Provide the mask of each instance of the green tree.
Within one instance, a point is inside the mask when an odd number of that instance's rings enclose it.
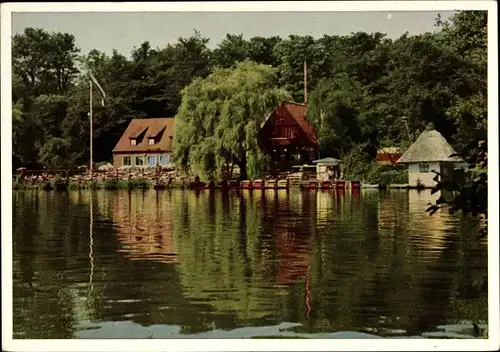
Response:
[[[75,40],[74,36],[66,33],[54,33],[50,34],[46,31],[42,29],[26,28],[23,33],[14,35],[12,39],[12,58],[13,72],[22,80],[25,90],[31,95],[36,96],[40,94],[60,94],[67,91],[78,71],[75,65],[75,60],[79,51],[75,44]]]
[[[174,155],[177,165],[185,169],[191,168],[211,178],[215,177],[224,164],[234,164],[239,166],[242,178],[247,178],[247,166],[250,161],[254,163],[264,160],[258,146],[257,139],[257,133],[266,116],[271,113],[278,104],[284,100],[289,99],[290,95],[284,90],[277,87],[277,70],[265,65],[257,64],[253,62],[239,63],[235,69],[218,69],[205,79],[197,79],[182,91],[182,103],[176,118],[176,133],[174,143]],[[264,165],[254,165],[249,168],[256,174]]]
[[[212,62],[213,66],[224,68],[233,68],[239,63],[250,59],[250,43],[243,38],[243,34],[234,35],[232,34],[226,34],[226,36],[218,46],[213,52],[212,58]]]

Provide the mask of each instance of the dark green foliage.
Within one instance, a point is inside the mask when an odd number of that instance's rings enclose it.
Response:
[[[378,183],[380,187],[385,187],[392,184],[407,184],[408,182],[408,174],[407,170],[390,170],[392,171],[387,171],[381,172],[378,179]]]
[[[50,191],[54,189],[53,185],[51,184],[52,183],[48,181],[41,184],[41,189],[46,191]]]
[[[115,190],[119,188],[119,181],[114,179],[112,179],[104,181],[104,188],[108,190]]]
[[[56,176],[52,181],[52,185],[55,190],[58,191],[66,191],[68,188],[68,183],[65,179],[58,176]]]
[[[94,190],[102,189],[103,187],[102,183],[98,181],[92,180],[94,181],[91,181],[88,185],[89,189]]]
[[[70,182],[68,185],[68,190],[71,191],[77,190],[81,187],[78,183]]]
[[[89,83],[85,73],[91,69],[107,93],[106,105],[102,108],[97,91],[94,101],[94,158],[96,162],[111,159],[113,147],[133,117],[150,117],[183,116],[189,111],[197,116],[199,124],[191,124],[192,130],[183,130],[192,137],[177,137],[180,144],[175,153],[178,165],[195,164],[211,175],[225,164],[236,164],[253,176],[261,176],[267,157],[257,148],[254,137],[245,139],[246,148],[236,150],[234,140],[242,146],[243,136],[255,135],[258,124],[231,123],[243,117],[234,100],[243,98],[249,106],[256,93],[255,89],[250,94],[243,83],[225,85],[234,91],[204,86],[201,82],[216,71],[219,76],[229,72],[215,68],[236,68],[243,60],[273,67],[273,88],[286,90],[291,94],[281,98],[304,101],[303,64],[307,60],[308,74],[308,117],[319,137],[321,157],[338,157],[347,160],[349,175],[373,180],[378,179],[380,172],[371,164],[378,148],[396,146],[406,149],[430,121],[458,151],[474,139],[487,137],[487,15],[485,11],[460,11],[447,22],[437,20],[438,32],[411,36],[406,34],[395,40],[389,39],[382,33],[353,33],[347,36],[325,35],[320,38],[292,35],[287,38],[273,37],[254,37],[247,40],[242,34],[228,34],[213,51],[208,48],[209,39],[197,33],[160,48],[153,48],[148,41],[134,47],[129,58],[115,51],[109,56],[95,49],[81,58],[72,35],[29,28],[12,39],[13,91],[13,166],[60,168],[89,164]],[[233,131],[224,137],[210,132],[216,115],[225,116],[223,126]],[[216,96],[221,101],[230,95],[232,100],[231,107],[213,103]],[[267,112],[255,111],[254,121],[260,121]],[[194,98],[184,108],[182,98],[188,94]],[[384,183],[396,175],[388,174],[383,176]],[[202,144],[195,141],[198,136],[207,142]],[[268,100],[269,107],[278,102]],[[258,76],[258,69],[251,75]],[[249,154],[243,157],[243,149]]]
[[[144,179],[132,179],[128,181],[127,180],[126,187],[129,189],[147,189],[151,187],[151,183]]]

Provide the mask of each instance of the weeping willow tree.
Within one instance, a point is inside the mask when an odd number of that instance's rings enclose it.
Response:
[[[195,80],[181,92],[182,101],[176,120],[176,134],[174,144],[174,157],[177,165],[185,170],[190,170],[200,174],[209,179],[215,178],[226,166],[235,165],[239,166],[241,178],[260,176],[266,166],[266,157],[259,148],[257,138],[258,131],[265,118],[283,101],[291,98],[290,94],[277,86],[277,70],[268,66],[251,62],[242,62],[233,69],[225,69],[217,68],[208,78]]]

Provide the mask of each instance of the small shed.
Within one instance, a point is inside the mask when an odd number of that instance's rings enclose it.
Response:
[[[341,179],[343,175],[343,162],[338,159],[329,157],[312,161],[317,167],[317,180],[326,181],[337,179]]]
[[[378,151],[377,149],[376,163],[384,165],[392,165],[396,164],[398,160],[402,155],[398,147],[388,147],[384,148],[380,148]]]
[[[414,187],[421,186],[429,188],[433,187],[437,184],[433,179],[436,175],[433,171],[438,172],[443,175],[450,175],[453,171],[456,164],[463,162],[461,158],[457,156],[452,157],[451,155],[457,153],[454,149],[438,131],[434,129],[430,124],[426,129],[417,139],[403,155],[399,158],[398,163],[404,163],[408,164],[408,178],[410,187]]]

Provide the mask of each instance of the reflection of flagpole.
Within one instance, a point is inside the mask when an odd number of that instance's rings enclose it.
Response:
[[[89,282],[89,289],[88,294],[87,301],[89,304],[89,314],[90,312],[90,299],[93,289],[93,277],[94,269],[93,246],[93,222],[94,218],[93,209],[93,193],[94,192],[90,191],[90,220],[89,243],[89,259],[90,263]]]
[[[310,296],[310,266],[311,268],[310,264],[306,273],[306,285],[305,289],[306,295],[305,300],[306,298],[306,309],[307,307],[306,315],[306,319],[309,320],[309,315],[311,311]]]

